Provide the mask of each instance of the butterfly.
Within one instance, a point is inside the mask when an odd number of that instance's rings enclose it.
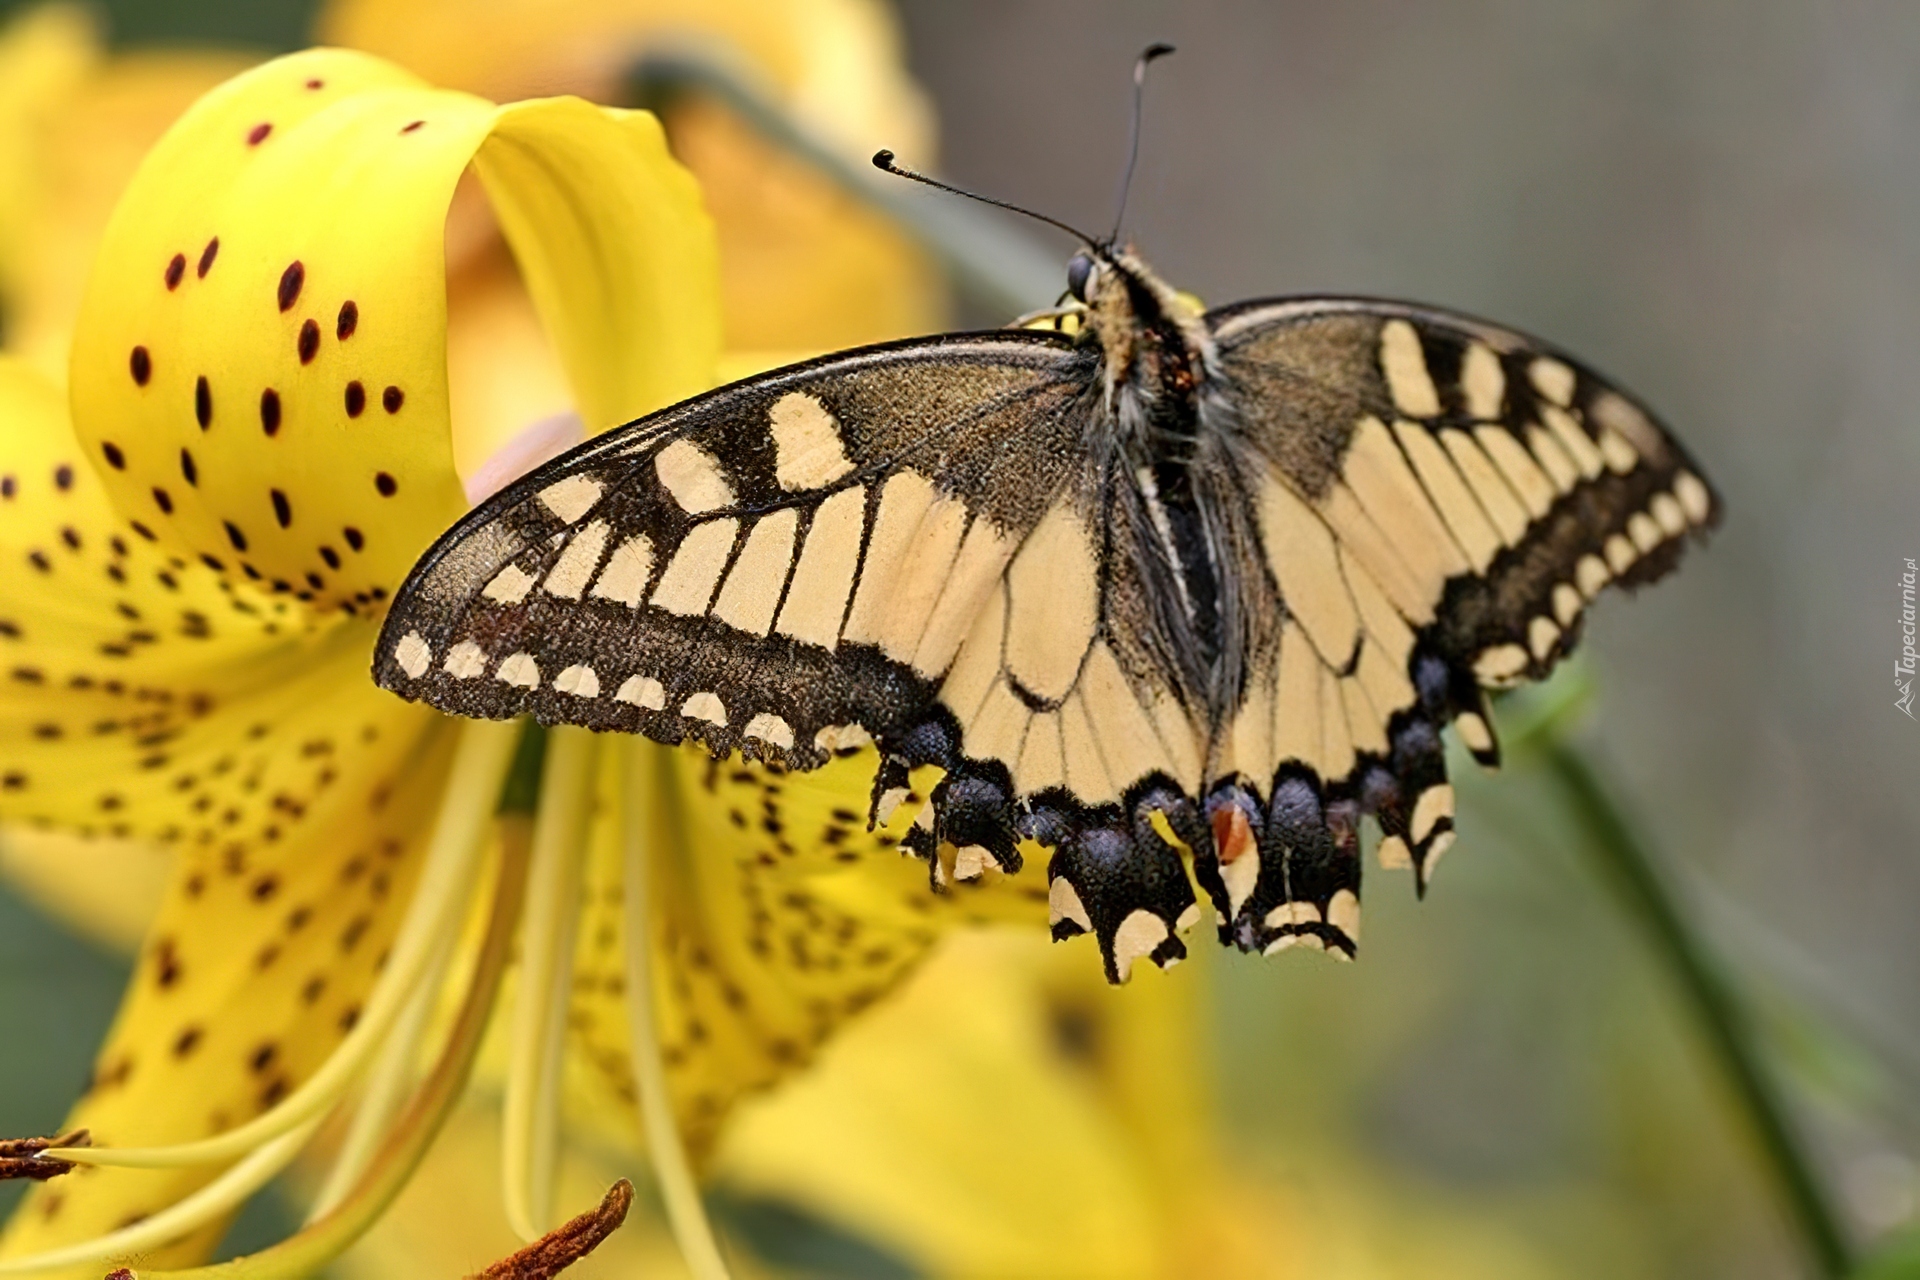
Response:
[[[1357,947],[1362,819],[1378,823],[1378,858],[1424,879],[1455,836],[1441,733],[1448,724],[1482,764],[1499,760],[1485,692],[1541,678],[1574,647],[1595,596],[1661,578],[1721,511],[1698,467],[1643,405],[1567,354],[1509,329],[1412,303],[1338,297],[1260,299],[1202,312],[1113,239],[1087,239],[1066,272],[1075,330],[1025,328],[933,336],[846,351],[728,385],[613,430],[540,467],[473,509],[426,553],[395,597],[374,656],[378,684],[456,715],[585,725],[806,770],[872,745],[877,755],[868,822],[887,822],[922,765],[942,772],[902,845],[927,861],[934,885],[1018,872],[1043,850],[1053,937],[1094,934],[1110,981],[1125,982],[1137,961],[1176,962],[1208,898],[1222,943],[1264,953],[1302,945],[1350,957]]]

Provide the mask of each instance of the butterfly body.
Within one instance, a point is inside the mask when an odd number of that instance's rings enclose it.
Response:
[[[1658,577],[1718,509],[1697,471],[1644,409],[1573,361],[1511,331],[1407,304],[1317,298],[1253,302],[1201,314],[1129,252],[1092,248],[1071,270],[1081,329],[948,335],[846,352],[725,387],[600,436],[488,499],[430,550],[396,598],[375,656],[379,683],[457,714],[538,719],[686,740],[804,770],[872,741],[878,748],[872,815],[884,820],[923,764],[944,773],[905,841],[937,883],[1022,870],[1023,851],[1045,850],[1055,937],[1093,932],[1116,982],[1142,957],[1170,964],[1209,897],[1223,942],[1262,952],[1303,944],[1350,955],[1357,941],[1361,819],[1379,823],[1381,859],[1426,873],[1453,836],[1440,732],[1451,721],[1477,757],[1496,758],[1481,691],[1541,675],[1571,647],[1595,592]]]

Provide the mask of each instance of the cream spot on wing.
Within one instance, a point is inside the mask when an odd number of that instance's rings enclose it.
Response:
[[[1651,517],[1644,512],[1636,512],[1629,520],[1627,526],[1627,534],[1639,551],[1643,553],[1650,552],[1665,539],[1659,527]]]
[[[1667,536],[1676,536],[1684,532],[1688,525],[1688,520],[1678,500],[1671,494],[1665,492],[1654,495],[1649,508],[1655,521]]]
[[[1603,545],[1603,551],[1608,565],[1616,576],[1623,573],[1638,559],[1638,552],[1625,536],[1616,534],[1609,537]]]
[[[583,664],[576,664],[566,668],[555,677],[553,685],[556,691],[583,698],[593,698],[599,696],[600,686],[597,675],[591,667]]]
[[[1440,408],[1438,397],[1428,369],[1418,334],[1413,325],[1402,319],[1391,319],[1382,326],[1379,358],[1395,403],[1401,412],[1415,418],[1430,418],[1438,415]]]
[[[1291,925],[1317,924],[1322,922],[1321,912],[1315,903],[1304,901],[1291,901],[1279,904],[1268,912],[1263,922],[1269,928],[1279,928]]]
[[[837,420],[815,396],[799,391],[785,394],[771,406],[769,416],[776,453],[776,478],[784,490],[819,489],[845,476],[854,466],[846,455]]]
[[[662,710],[665,704],[665,691],[661,683],[653,678],[634,674],[626,680],[615,694],[615,700],[651,710]]]
[[[1680,471],[1674,482],[1673,491],[1692,524],[1703,524],[1711,513],[1711,499],[1708,489],[1700,479],[1689,471]]]
[[[1326,949],[1324,940],[1312,933],[1287,933],[1277,938],[1262,951],[1263,956],[1270,956],[1285,950],[1297,947],[1305,950],[1322,951]]]
[[[1558,494],[1554,482],[1540,467],[1515,436],[1501,426],[1484,426],[1476,429],[1475,438],[1521,500],[1530,516],[1536,519],[1546,514]]]
[[[591,591],[592,597],[612,600],[632,608],[638,605],[651,574],[653,553],[650,539],[644,535],[635,535],[617,547],[600,574]]]
[[[946,575],[941,591],[910,662],[924,676],[934,678],[950,666],[961,643],[971,629],[986,597],[997,589],[1016,546],[988,517],[975,517]]]
[[[874,808],[875,821],[882,826],[890,825],[894,815],[901,804],[905,802],[911,791],[905,787],[887,788],[878,798]]]
[[[1541,406],[1541,415],[1556,439],[1571,457],[1582,475],[1590,479],[1599,475],[1605,464],[1602,455],[1591,439],[1567,411],[1551,404]]]
[[[543,584],[544,591],[558,598],[579,600],[598,565],[608,537],[609,527],[606,521],[596,519],[574,536],[558,558]]]
[[[396,661],[409,677],[418,679],[425,671],[431,660],[431,648],[417,631],[410,631],[397,643],[394,654]]]
[[[1529,378],[1536,390],[1555,404],[1564,407],[1570,405],[1575,387],[1575,373],[1569,366],[1553,358],[1541,356],[1535,359],[1529,367]]]
[[[1273,474],[1259,488],[1259,515],[1264,552],[1289,613],[1298,620],[1323,660],[1330,666],[1342,667],[1350,655],[1358,622],[1357,612],[1339,571],[1335,540],[1329,528]]]
[[[484,673],[487,661],[485,651],[477,644],[471,641],[462,641],[454,646],[448,653],[443,664],[443,671],[457,679],[471,679]]]
[[[1469,563],[1387,426],[1370,415],[1361,418],[1350,441],[1343,465],[1343,478],[1374,523],[1386,534],[1417,581],[1427,586],[1468,570]],[[1408,422],[1406,429],[1424,432],[1424,428]]]
[[[1599,436],[1598,445],[1603,460],[1607,467],[1617,474],[1624,474],[1632,470],[1638,463],[1638,455],[1626,438],[1616,430],[1605,430]]]
[[[1049,510],[1022,545],[1005,575],[1011,602],[1005,642],[1005,667],[1028,691],[1049,702],[1062,698],[1071,688],[1098,621],[1099,585],[1094,555],[1086,527],[1070,503],[1062,501]]]
[[[1580,480],[1580,470],[1566,450],[1549,430],[1536,423],[1527,427],[1528,444],[1534,457],[1552,480],[1557,490],[1562,493],[1569,492]]]
[[[1112,947],[1116,976],[1123,983],[1129,980],[1134,963],[1141,958],[1149,956],[1170,934],[1164,920],[1146,909],[1135,909],[1121,923],[1115,934]]]
[[[654,607],[685,616],[696,616],[706,612],[732,549],[738,530],[738,520],[727,518],[696,525],[683,538],[649,600]]]
[[[1503,371],[1495,353],[1482,342],[1469,342],[1462,364],[1461,383],[1469,413],[1475,418],[1489,421],[1498,419],[1501,415],[1505,386]]]
[[[762,712],[750,718],[743,732],[746,737],[756,738],[783,749],[791,748],[794,744],[794,733],[790,724],[778,715]]]
[[[1509,546],[1517,545],[1524,535],[1529,522],[1527,511],[1484,451],[1467,432],[1451,428],[1441,432],[1441,440],[1504,542]]]
[[[1377,849],[1377,857],[1381,868],[1389,870],[1412,869],[1413,861],[1411,851],[1404,839],[1397,835],[1387,835],[1382,838]]]
[[[488,583],[481,593],[485,598],[504,605],[519,604],[526,596],[536,580],[534,576],[510,564],[500,570]]]
[[[1455,797],[1451,785],[1443,783],[1429,787],[1422,792],[1416,802],[1410,821],[1410,835],[1416,844],[1424,842],[1441,818],[1453,818],[1455,811]]]
[[[793,561],[793,544],[798,522],[798,510],[786,507],[755,522],[713,605],[713,616],[741,631],[763,636],[769,632]]]
[[[1430,878],[1439,861],[1452,846],[1457,836],[1457,831],[1447,830],[1437,834],[1427,852],[1423,868],[1424,875]]]
[[[1589,409],[1589,417],[1604,429],[1610,429],[1621,434],[1636,453],[1656,463],[1664,463],[1670,450],[1664,437],[1639,407],[1616,392],[1606,391],[1596,396]]]
[[[1536,660],[1544,661],[1554,648],[1560,637],[1560,628],[1550,619],[1543,615],[1537,615],[1529,622],[1528,639],[1529,649]]]
[[[522,651],[511,654],[500,663],[494,677],[501,682],[515,687],[534,688],[539,684],[540,674],[532,654]]]
[[[735,497],[732,487],[717,461],[708,453],[689,440],[675,440],[661,450],[655,460],[656,471],[662,484],[685,511],[697,515],[733,505]]]
[[[686,699],[680,710],[681,717],[700,720],[724,727],[728,722],[727,714],[723,703],[716,693],[709,691],[701,691],[693,694]]]
[[[958,847],[955,854],[953,875],[956,880],[965,882],[978,879],[989,870],[998,871],[1003,870],[1000,863],[985,846],[975,844]]]
[[[874,643],[880,640],[894,606],[901,570],[916,542],[916,534],[936,495],[930,482],[914,471],[898,471],[884,485],[864,555],[858,588],[842,636],[849,642]]]
[[[1077,892],[1071,883],[1063,876],[1054,879],[1049,886],[1049,924],[1054,925],[1064,920],[1077,924],[1082,931],[1092,932],[1093,924]]]
[[[1412,422],[1400,421],[1395,424],[1396,435],[1438,511],[1474,570],[1483,573],[1501,548],[1500,536],[1445,450],[1429,431]]]
[[[779,633],[831,651],[837,647],[841,627],[858,568],[867,496],[866,486],[856,486],[833,494],[816,508],[775,628]]]
[[[1612,578],[1612,574],[1605,563],[1597,556],[1590,554],[1582,556],[1575,566],[1575,582],[1580,592],[1589,600],[1593,600]]]
[[[564,523],[572,524],[584,515],[598,502],[604,491],[604,484],[587,475],[572,475],[540,490],[538,500]]]
[[[1474,712],[1466,712],[1455,718],[1454,725],[1462,741],[1472,752],[1484,754],[1493,750],[1495,743],[1491,730],[1482,716]]]
[[[872,744],[873,740],[869,732],[862,726],[856,723],[840,725],[827,725],[815,733],[814,742],[818,749],[831,753],[859,749]]]
[[[1350,890],[1344,888],[1336,891],[1329,901],[1327,909],[1327,923],[1338,929],[1351,941],[1357,943],[1360,937],[1360,905],[1358,897]]]
[[[1501,644],[1485,649],[1474,661],[1474,673],[1481,684],[1497,687],[1513,683],[1529,666],[1529,656],[1526,650],[1516,644]]]
[[[1584,605],[1580,591],[1571,584],[1563,582],[1556,585],[1552,593],[1552,603],[1556,618],[1563,627],[1570,626],[1579,615]]]

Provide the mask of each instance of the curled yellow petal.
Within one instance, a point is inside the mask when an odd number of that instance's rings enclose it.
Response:
[[[559,100],[498,108],[472,96],[431,89],[390,63],[344,50],[317,50],[276,60],[238,77],[194,106],[149,155],[108,227],[81,310],[71,370],[75,424],[122,514],[221,573],[325,606],[372,606],[391,591],[429,540],[464,508],[449,437],[444,226],[457,181],[472,162],[489,191],[589,419],[602,427],[705,384],[717,346],[710,235],[690,181],[671,164],[652,118]]]

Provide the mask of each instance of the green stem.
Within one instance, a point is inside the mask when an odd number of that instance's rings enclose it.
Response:
[[[1605,873],[1644,928],[1663,967],[1670,973],[1756,1137],[1808,1254],[1823,1276],[1838,1280],[1852,1273],[1853,1259],[1832,1203],[1788,1119],[1780,1096],[1760,1059],[1752,1024],[1722,970],[1688,923],[1650,854],[1610,796],[1591,762],[1573,745],[1551,732],[1538,743],[1543,759],[1587,835]]]

